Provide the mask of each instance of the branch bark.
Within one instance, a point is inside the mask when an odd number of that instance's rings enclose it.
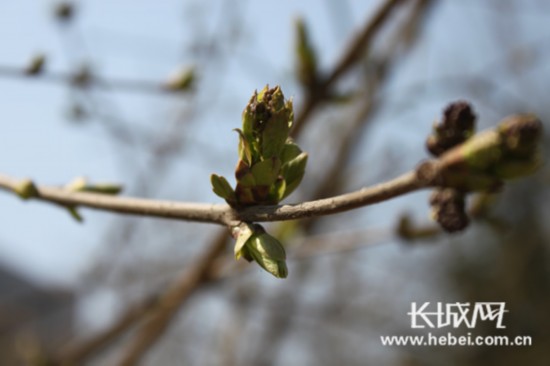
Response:
[[[36,193],[29,198],[48,202],[67,207],[86,207],[99,210],[121,213],[199,222],[214,223],[233,227],[241,221],[254,222],[281,221],[333,214],[377,203],[417,190],[431,186],[430,182],[420,178],[418,174],[413,171],[392,180],[353,192],[323,199],[294,204],[266,206],[256,206],[240,209],[234,209],[224,204],[212,204],[180,202],[112,196],[95,193],[73,192],[63,188],[47,186],[36,186]],[[0,175],[0,189],[15,192],[21,182],[5,175]]]

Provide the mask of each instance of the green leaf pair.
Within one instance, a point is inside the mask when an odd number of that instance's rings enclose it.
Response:
[[[90,184],[86,178],[82,177],[77,177],[72,181],[66,185],[65,184],[65,189],[72,192],[84,192],[102,194],[111,195],[115,195],[119,194],[122,190],[122,186],[117,184],[106,183],[102,183]],[[77,209],[77,206],[70,206],[66,206],[69,213],[75,220],[79,222],[83,222],[84,220],[82,216]]]
[[[286,264],[286,254],[283,245],[276,239],[267,233],[261,225],[255,224],[242,223],[239,227],[234,228],[233,234],[236,238],[236,244],[234,249],[236,260],[242,257],[249,261],[255,260],[262,268],[277,278],[286,278],[288,274],[288,270]]]

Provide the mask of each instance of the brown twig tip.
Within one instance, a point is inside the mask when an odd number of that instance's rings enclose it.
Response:
[[[430,198],[430,204],[432,208],[432,214],[435,219],[445,231],[452,233],[460,231],[466,228],[470,222],[465,211],[465,194],[452,188],[443,188],[434,191]]]
[[[442,121],[434,126],[434,132],[427,138],[426,146],[429,152],[435,156],[439,156],[446,151],[455,146],[462,143],[472,135],[475,129],[476,116],[470,104],[464,101],[458,101],[450,104],[444,109]]]
[[[516,156],[521,157],[520,155],[530,155],[533,151],[537,149],[538,143],[542,136],[543,128],[542,122],[538,118],[537,116],[530,114],[524,115],[515,115],[508,117],[502,121],[499,127],[499,132],[503,140],[506,150],[514,152]]]
[[[444,117],[442,123],[447,128],[459,129],[463,130],[475,128],[475,122],[476,116],[471,106],[468,102],[464,101],[457,101],[450,104],[445,108],[444,113]]]

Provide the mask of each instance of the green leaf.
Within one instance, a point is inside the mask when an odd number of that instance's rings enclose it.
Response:
[[[257,96],[257,92],[255,91],[244,110],[242,114],[242,132],[246,138],[251,138],[253,134],[253,130],[255,118],[255,115],[252,108],[256,101]]]
[[[117,184],[107,183],[89,184],[85,177],[77,177],[65,186],[65,190],[66,189],[72,192],[86,192],[103,194],[112,195],[117,195],[122,191],[123,187]]]
[[[316,53],[312,45],[303,19],[298,18],[296,22],[296,49],[297,75],[298,79],[306,89],[312,89],[318,82],[317,60]]]
[[[280,242],[270,235],[266,233],[264,229],[259,225],[255,225],[255,232],[246,243],[246,247],[248,248],[248,252],[257,263],[265,270],[278,278],[286,278],[288,274],[288,270],[286,264],[286,254],[284,248]]]
[[[280,156],[282,150],[289,135],[290,128],[289,125],[291,109],[290,112],[286,107],[278,111],[272,111],[271,117],[268,120],[262,133],[261,144],[261,153],[264,158],[268,158],[276,156]]]
[[[283,164],[289,162],[294,159],[299,155],[303,152],[302,151],[299,146],[290,139],[287,139],[287,140],[282,150],[280,157]]]
[[[243,161],[247,163],[247,165],[251,165],[253,158],[252,147],[244,133],[239,129],[238,128],[233,130],[239,134],[239,143],[238,148],[239,158]]]
[[[119,194],[122,190],[124,188],[120,185],[107,183],[101,183],[103,184],[99,184],[89,185],[85,187],[80,191],[87,192],[98,193],[100,194],[115,195]]]
[[[271,188],[270,197],[272,200],[277,202],[277,203],[283,199],[286,189],[286,181],[280,177],[275,181],[275,183]]]
[[[85,220],[83,218],[77,210],[76,206],[67,206],[67,209],[69,213],[77,222],[81,223]]]
[[[235,192],[234,191],[228,182],[223,176],[219,176],[215,174],[211,174],[211,183],[215,194],[229,202],[235,202],[236,200]]]
[[[249,239],[254,233],[254,229],[252,225],[247,223],[242,223],[238,226],[233,228],[232,233],[235,238],[236,236],[236,241],[234,249],[235,258],[238,260],[243,254],[243,249],[246,243]]]
[[[251,171],[255,181],[255,185],[261,185],[270,186],[274,183],[278,176],[281,167],[281,163],[279,159],[275,157],[273,157],[257,163],[252,166]]]
[[[282,166],[282,174],[286,182],[286,187],[285,192],[282,198],[289,196],[299,185],[304,175],[308,157],[307,153],[303,152],[295,158]]]

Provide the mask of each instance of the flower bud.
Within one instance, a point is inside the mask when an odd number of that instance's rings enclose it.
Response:
[[[436,220],[444,230],[451,233],[463,230],[468,226],[469,220],[465,211],[465,198],[464,193],[458,191],[452,188],[436,189],[430,198],[430,204],[432,208],[432,213],[434,220]]]
[[[467,102],[460,101],[452,103],[444,110],[443,119],[439,124],[434,125],[433,132],[428,138],[426,142],[426,147],[434,156],[438,156],[453,147],[462,143],[472,136],[474,132],[476,116],[471,107]]]

